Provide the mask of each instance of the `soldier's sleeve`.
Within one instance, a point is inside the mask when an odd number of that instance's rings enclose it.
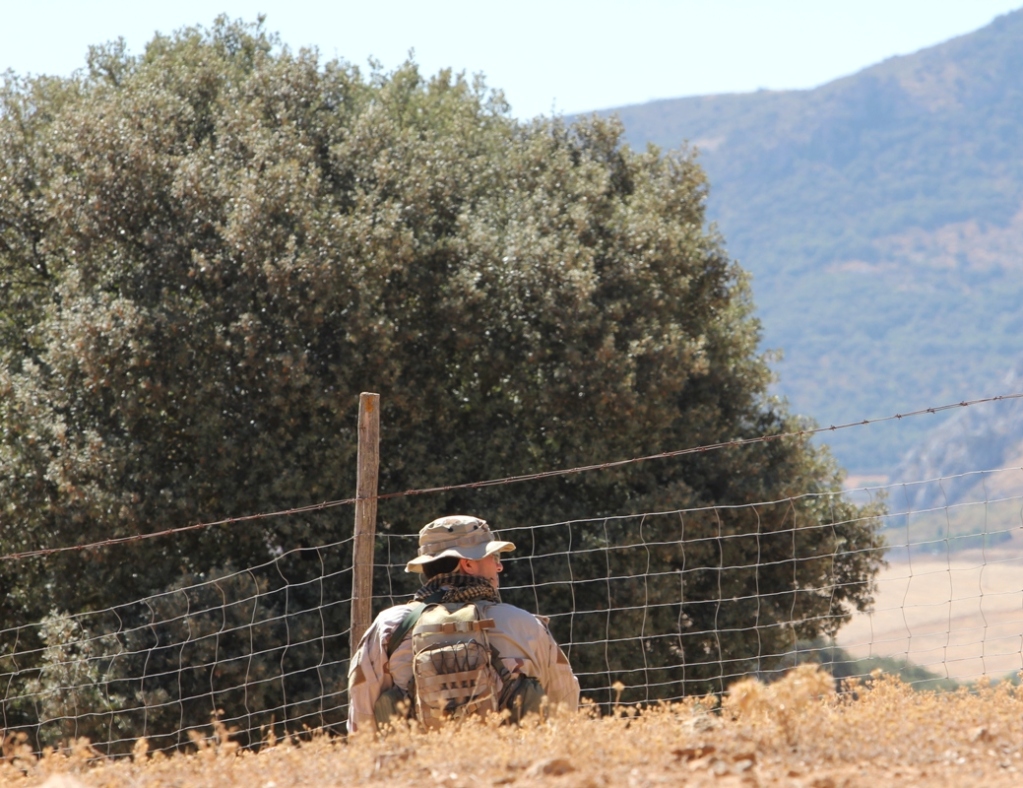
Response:
[[[361,731],[371,731],[375,729],[373,706],[382,689],[386,652],[380,647],[379,616],[364,634],[356,652],[351,659],[348,675],[348,696],[349,704],[347,726],[348,734],[354,734]]]
[[[544,622],[539,621],[542,631],[541,640],[544,664],[542,671],[541,681],[548,699],[552,706],[561,706],[570,711],[574,711],[578,708],[580,696],[579,682],[572,669],[568,659],[553,637]]]
[[[388,639],[407,610],[407,606],[399,606],[384,611],[375,619],[364,635],[350,663],[348,675],[348,689],[349,707],[347,729],[350,734],[376,730],[374,705],[383,691],[388,689],[394,684],[386,650]]]

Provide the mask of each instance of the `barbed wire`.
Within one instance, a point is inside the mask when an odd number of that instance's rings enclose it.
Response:
[[[480,489],[612,469],[655,460],[672,458],[793,438],[811,437],[818,434],[888,422],[988,403],[1023,399],[1023,392],[950,403],[873,419],[863,419],[840,424],[745,438],[740,438],[698,446],[594,464],[491,479],[381,494],[367,499],[381,501],[399,498],[469,489]],[[284,510],[231,517],[165,529],[159,531],[116,537],[85,544],[35,549],[0,555],[0,561],[13,561],[62,553],[88,550],[164,537],[224,525],[230,525],[263,519],[309,513],[353,504],[361,499],[353,497],[300,506]]]

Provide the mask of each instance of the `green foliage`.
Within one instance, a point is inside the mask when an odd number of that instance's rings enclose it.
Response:
[[[213,28],[154,38],[142,56],[128,57],[120,43],[91,51],[88,74],[68,80],[7,82],[0,117],[5,189],[0,192],[0,263],[11,276],[0,311],[5,328],[0,386],[0,552],[73,545],[344,497],[354,490],[357,394],[372,389],[382,396],[381,490],[392,492],[592,463],[742,437],[773,435],[804,426],[765,394],[771,374],[756,350],[759,336],[746,277],[704,225],[705,178],[689,153],[632,152],[613,122],[513,121],[500,94],[446,71],[425,79],[410,62],[389,75],[290,51],[261,29],[220,19]],[[725,560],[743,568],[726,594],[773,589],[780,603],[763,619],[786,637],[828,631],[869,602],[880,544],[873,515],[835,498],[840,476],[827,454],[789,437],[743,448],[540,482],[383,501],[380,527],[409,534],[440,513],[472,510],[499,527],[619,513],[755,503],[797,497],[799,502],[694,521],[691,533],[711,540],[653,552],[653,569]],[[187,629],[119,645],[168,665],[141,688],[127,683],[117,691],[145,704],[148,735],[207,721],[216,707],[235,720],[322,693],[323,674],[282,682],[288,642],[279,625],[342,590],[319,588],[297,607],[271,602],[258,669],[271,678],[267,697],[219,695],[208,674],[227,614],[184,588],[226,566],[267,567],[252,582],[279,588],[277,556],[342,541],[351,528],[349,510],[312,517],[273,518],[26,562],[4,577],[4,621],[36,621],[52,597],[73,612],[129,603],[155,593],[161,611],[203,609]],[[657,625],[674,628],[686,616],[712,626],[697,608],[719,598],[716,583],[695,580],[684,610],[674,610]],[[749,626],[727,640],[726,658],[741,666],[769,651]],[[296,626],[321,646],[347,626],[341,613]],[[666,690],[697,689],[710,680],[710,668],[664,682]],[[315,562],[317,571],[349,565],[347,550],[335,549]],[[758,550],[720,541],[751,529],[762,536]],[[201,670],[185,675],[183,657],[160,644],[181,641]],[[774,551],[800,571],[755,570]],[[579,570],[594,578],[606,570],[582,556]],[[622,586],[621,604],[636,609],[635,590]],[[748,614],[743,602],[726,613],[737,622]]]
[[[216,570],[203,577],[184,576],[173,590],[117,610],[117,632],[109,637],[113,657],[105,673],[107,683],[133,702],[123,705],[118,717],[133,736],[145,735],[156,750],[180,747],[190,742],[189,728],[204,735],[212,717],[218,717],[227,728],[239,730],[234,739],[247,746],[258,745],[272,728],[278,737],[312,728],[343,727],[344,717],[341,695],[347,681],[341,655],[348,642],[337,619],[341,611],[325,597],[323,569],[315,551],[298,551],[276,562],[274,577],[258,569],[241,572]],[[316,571],[300,566],[312,557]]]
[[[870,594],[861,581],[876,572],[880,551],[870,523],[872,508],[860,513],[866,519],[844,521],[835,515],[851,508],[825,495],[770,503],[614,519],[608,522],[576,521],[534,536],[551,554],[528,560],[529,576],[524,578],[512,562],[508,584],[525,585],[501,593],[505,600],[552,615],[552,628],[563,642],[571,642],[570,659],[588,687],[605,690],[589,695],[599,702],[614,703],[613,683],[619,681],[626,686],[621,702],[646,702],[723,690],[739,677],[776,671],[796,641],[821,635],[833,636]]]
[[[105,636],[94,637],[81,624],[64,613],[54,611],[39,624],[39,633],[45,645],[35,677],[25,682],[22,696],[15,699],[15,705],[31,707],[38,724],[38,745],[51,747],[71,743],[82,736],[96,742],[120,738],[126,726],[118,711],[125,701],[108,685],[107,668],[110,659],[119,649],[116,640]]]

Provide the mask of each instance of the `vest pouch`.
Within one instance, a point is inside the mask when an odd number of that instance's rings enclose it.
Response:
[[[499,701],[499,707],[502,711],[507,710],[510,714],[509,720],[516,724],[520,724],[526,715],[534,714],[539,715],[541,719],[546,719],[547,715],[546,695],[538,679],[520,674],[509,681],[503,686]]]
[[[471,604],[434,605],[425,610],[413,630],[413,672],[418,720],[428,728],[436,728],[447,720],[460,719],[472,714],[484,715],[497,709],[499,680],[497,672],[491,662],[491,650],[485,630],[493,627],[493,620],[480,619],[478,608]]]
[[[382,729],[384,726],[393,724],[397,720],[404,720],[410,716],[412,709],[412,704],[407,692],[396,686],[392,686],[390,689],[383,691],[374,705],[374,715],[378,730]]]

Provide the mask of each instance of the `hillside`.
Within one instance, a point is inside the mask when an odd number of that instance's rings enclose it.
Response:
[[[1023,351],[1023,133],[1023,10],[997,18],[989,27],[908,56],[895,58],[816,89],[674,99],[609,110],[621,118],[631,145],[677,148],[686,140],[697,147],[711,183],[710,208],[733,254],[754,277],[754,292],[765,333],[765,347],[783,350],[778,391],[789,398],[793,409],[828,425],[999,393],[1002,379]],[[935,424],[927,419],[902,422],[896,429],[835,432],[830,442],[840,461],[854,473],[891,473],[902,455]]]
[[[958,411],[927,435],[925,439],[906,454],[894,473],[895,479],[907,483],[900,491],[900,502],[906,509],[917,512],[954,503],[997,500],[1005,496],[1020,496],[1023,485],[1023,400],[1012,400],[1003,402],[987,403]],[[1023,391],[1023,359],[1004,379],[1002,388],[1007,391]],[[1002,469],[1009,469],[993,476],[967,473],[967,471]],[[1018,512],[1014,512],[1014,519],[1018,525]],[[941,482],[926,482],[937,479]]]

